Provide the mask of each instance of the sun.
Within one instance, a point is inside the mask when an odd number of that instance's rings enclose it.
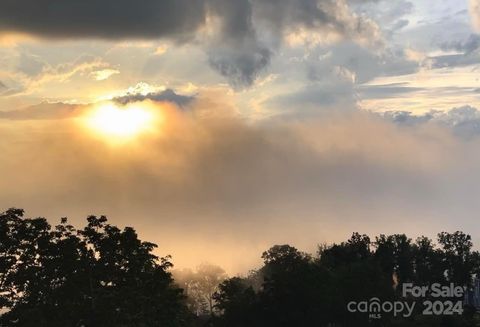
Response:
[[[149,108],[137,106],[118,106],[113,103],[108,103],[95,108],[89,113],[85,119],[85,123],[90,129],[96,133],[115,140],[121,140],[130,139],[148,131],[153,129],[155,118],[153,111]]]

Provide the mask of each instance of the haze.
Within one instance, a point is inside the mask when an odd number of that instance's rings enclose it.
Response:
[[[480,113],[478,69],[480,62],[480,3],[476,1],[347,0],[247,0],[225,2],[217,0],[115,1],[115,13],[108,12],[110,1],[91,1],[79,7],[74,0],[63,0],[69,5],[59,6],[56,1],[44,1],[44,9],[34,0],[1,1],[0,5],[0,212],[10,207],[25,208],[29,216],[46,216],[52,224],[67,215],[75,225],[82,226],[88,214],[107,215],[113,224],[135,227],[143,239],[159,244],[159,255],[171,254],[176,268],[193,267],[206,261],[218,264],[231,274],[247,272],[260,262],[260,253],[272,245],[288,243],[307,251],[315,251],[317,244],[346,240],[353,231],[370,234],[393,233],[433,236],[440,231],[462,230],[473,235],[473,243],[479,243],[478,223],[480,180]],[[94,129],[84,125],[93,114]]]

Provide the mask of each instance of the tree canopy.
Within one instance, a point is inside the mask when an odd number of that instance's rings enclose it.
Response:
[[[0,303],[5,313],[0,318],[1,326],[52,326],[184,326],[188,317],[181,288],[175,286],[168,270],[172,265],[169,257],[160,258],[152,254],[155,244],[139,240],[135,230],[128,227],[122,230],[109,224],[106,217],[89,216],[85,229],[78,230],[68,224],[67,219],[63,219],[59,225],[51,227],[44,218],[23,218],[24,212],[18,209],[11,209],[0,215]]]

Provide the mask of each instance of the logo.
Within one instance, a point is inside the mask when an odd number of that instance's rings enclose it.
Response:
[[[406,318],[411,317],[421,299],[426,299],[421,302],[423,308],[422,315],[461,315],[463,312],[463,304],[462,299],[466,288],[460,286],[456,286],[452,283],[446,287],[436,283],[429,286],[415,286],[411,283],[404,283],[402,286],[402,297],[410,300],[382,301],[376,297],[362,301],[352,301],[347,304],[347,310],[351,313],[365,313],[372,319],[380,319],[383,314],[391,314],[395,317],[401,316]]]
[[[352,301],[347,304],[347,310],[352,313],[358,312],[363,313],[368,313],[369,317],[375,319],[380,319],[383,313],[393,313],[394,318],[400,315],[404,317],[410,317],[414,310],[415,306],[415,302],[409,303],[406,301],[382,301],[378,298],[374,297],[367,301],[362,301],[358,302]]]

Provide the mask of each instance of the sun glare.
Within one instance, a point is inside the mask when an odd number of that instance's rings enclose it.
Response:
[[[88,127],[97,133],[113,139],[126,139],[134,137],[153,128],[154,116],[153,112],[149,108],[137,107],[133,106],[119,107],[112,103],[110,103],[94,109],[86,118],[86,123]]]

